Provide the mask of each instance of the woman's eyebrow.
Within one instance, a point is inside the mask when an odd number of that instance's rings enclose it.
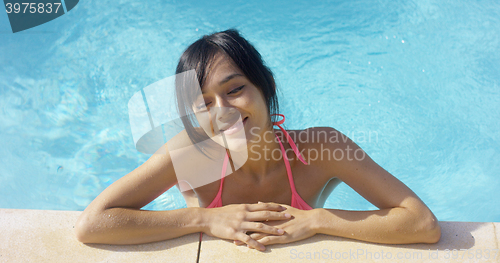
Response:
[[[221,86],[226,83],[232,79],[236,77],[243,77],[244,75],[238,73],[234,73],[230,75],[229,75],[225,78],[219,82],[219,86]],[[201,94],[205,94],[205,91],[203,87],[201,87]]]
[[[243,75],[238,73],[234,73],[230,75],[225,78],[221,81],[220,80],[219,85],[222,85],[234,78],[239,76],[243,76]]]

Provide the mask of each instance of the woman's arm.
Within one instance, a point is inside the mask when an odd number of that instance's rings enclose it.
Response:
[[[321,233],[352,238],[371,242],[396,244],[405,243],[435,243],[439,241],[441,234],[437,219],[429,209],[417,196],[412,190],[373,161],[362,149],[352,141],[343,135],[345,139],[328,145],[332,151],[339,149],[345,152],[351,150],[351,154],[358,151],[357,157],[345,158],[338,160],[323,163],[328,170],[334,172],[333,177],[339,178],[367,200],[379,208],[381,210],[369,211],[349,211],[330,209],[318,209],[316,218],[317,226],[316,232]],[[331,132],[338,132],[332,128]]]
[[[170,156],[165,146],[156,153],[147,161],[136,169],[111,185],[100,194],[85,210],[78,219],[75,228],[77,239],[84,243],[131,244],[145,243],[169,239],[196,232],[203,232],[217,237],[243,241],[251,247],[263,250],[263,246],[246,235],[246,231],[259,232],[276,235],[282,235],[278,228],[265,225],[259,221],[287,219],[287,215],[281,211],[285,209],[277,204],[265,204],[233,205],[210,209],[193,207],[167,211],[146,211],[140,209],[177,183],[177,181]]]
[[[167,239],[195,232],[200,230],[200,221],[197,209],[191,208],[168,211],[144,211],[139,209],[153,200],[165,191],[175,185],[177,181],[170,157],[165,146],[151,156],[149,160],[105,189],[84,211],[76,223],[76,235],[79,241],[87,243],[129,244],[150,242]]]
[[[210,209],[194,207],[167,211],[148,211],[124,208],[111,208],[91,216],[81,216],[77,222],[76,231],[77,238],[80,242],[87,243],[122,244],[135,244],[146,243],[170,239],[195,232],[203,232],[224,239],[239,240],[254,248],[261,250],[265,249],[262,245],[248,236],[246,232],[257,232],[272,235],[280,235],[285,233],[278,228],[266,225],[258,221],[289,219],[290,216],[284,213],[279,213],[285,209],[277,204],[243,204],[241,205],[232,205],[219,208]]]
[[[285,211],[293,216],[290,220],[282,221],[267,222],[268,225],[272,225],[285,231],[284,235],[279,236],[271,235],[264,233],[254,233],[249,236],[263,245],[267,245],[279,243],[290,243],[310,237],[316,234],[324,234],[349,238],[377,243],[394,244],[427,243],[435,243],[439,241],[441,233],[437,220],[433,215],[425,212],[419,215],[414,212],[417,209],[405,208],[413,206],[407,202],[404,206],[370,211],[353,211],[319,208],[311,210],[301,210],[284,205],[288,209]],[[240,245],[244,243],[236,240],[235,244]]]
[[[294,217],[287,221],[277,221],[268,224],[284,229],[286,233],[281,236],[271,236],[260,233],[255,233],[250,236],[264,245],[279,243],[287,243],[307,238],[314,234],[319,233],[356,239],[370,242],[391,244],[414,243],[435,243],[439,241],[441,234],[437,219],[424,203],[405,185],[377,164],[367,155],[352,141],[339,132],[331,128],[314,128],[316,132],[320,130],[334,136],[339,135],[338,140],[327,140],[322,149],[326,148],[332,153],[342,151],[345,158],[338,160],[319,160],[310,163],[321,168],[329,179],[335,177],[343,181],[367,200],[379,208],[381,210],[367,211],[351,211],[321,208],[305,211],[290,207],[286,210]],[[357,160],[352,154],[357,151]],[[350,152],[350,158],[347,158],[347,152]],[[320,147],[319,144],[312,147]]]
[[[397,207],[372,211],[352,211],[329,209],[317,209],[315,219],[316,223],[314,227],[316,233],[325,234],[344,237],[376,243],[395,244],[428,243],[435,243],[439,241],[441,235],[439,226],[434,216],[420,215],[416,215],[412,210],[405,207]]]

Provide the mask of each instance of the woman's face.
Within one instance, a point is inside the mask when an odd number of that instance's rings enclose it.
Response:
[[[269,116],[264,98],[261,91],[251,83],[238,67],[234,64],[230,58],[219,54],[215,59],[209,72],[200,96],[197,97],[193,105],[193,110],[200,125],[208,136],[219,145],[231,150],[242,151],[247,149],[247,142],[253,140],[259,139],[251,136],[260,136],[266,129],[269,123]]]

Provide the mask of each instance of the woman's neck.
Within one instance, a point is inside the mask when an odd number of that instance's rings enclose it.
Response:
[[[247,148],[248,152],[248,159],[240,169],[240,172],[246,175],[255,177],[255,180],[259,181],[266,177],[269,173],[282,165],[282,154],[280,146],[276,138],[275,130],[271,127],[270,128],[259,134],[257,138],[248,142]]]

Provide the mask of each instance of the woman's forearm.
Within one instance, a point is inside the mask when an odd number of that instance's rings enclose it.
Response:
[[[80,217],[77,222],[75,228],[77,239],[84,243],[126,244],[135,244],[152,242],[170,239],[192,233],[203,231],[203,225],[201,216],[204,208],[191,207],[181,209],[165,211],[149,211],[125,208],[110,208],[98,213],[94,213],[86,211]]]
[[[437,220],[431,212],[418,214],[406,208],[400,207],[371,211],[352,211],[317,208],[316,225],[316,232],[319,233],[344,237],[376,243],[397,244],[420,243],[435,243],[439,240],[441,233]]]

